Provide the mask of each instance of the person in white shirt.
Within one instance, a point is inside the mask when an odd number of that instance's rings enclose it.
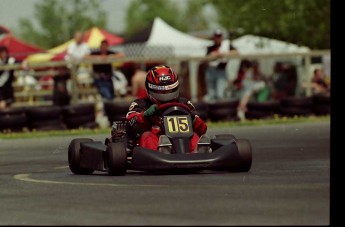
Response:
[[[74,42],[71,43],[68,47],[67,52],[65,56],[65,60],[71,62],[77,62],[81,61],[84,57],[85,56],[90,54],[91,52],[86,42],[83,41],[84,37],[84,34],[81,32],[79,31],[75,33],[74,38]]]

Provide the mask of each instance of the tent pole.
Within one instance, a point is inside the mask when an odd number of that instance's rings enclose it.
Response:
[[[190,87],[191,101],[193,102],[197,102],[197,84],[198,86],[197,77],[197,69],[198,61],[196,60],[190,60],[188,65],[189,67],[189,73],[190,73],[189,77]]]

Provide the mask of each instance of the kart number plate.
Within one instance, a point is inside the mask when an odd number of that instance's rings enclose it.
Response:
[[[190,136],[193,132],[192,128],[191,127],[192,124],[190,116],[182,115],[184,116],[165,116],[164,119],[164,123],[166,131],[166,133],[173,134],[179,134],[183,136]]]

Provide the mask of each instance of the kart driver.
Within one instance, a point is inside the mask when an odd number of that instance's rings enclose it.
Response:
[[[205,134],[207,130],[207,126],[203,120],[199,116],[195,114],[195,109],[191,102],[185,98],[179,96],[179,83],[177,74],[169,67],[164,65],[160,65],[149,70],[146,76],[145,85],[147,96],[143,98],[136,99],[130,104],[129,111],[126,116],[129,123],[129,127],[128,131],[130,136],[134,141],[139,141],[139,146],[154,150],[158,150],[158,145],[164,143],[170,143],[169,138],[161,133],[160,111],[158,107],[161,104],[169,103],[173,102],[178,103],[182,103],[188,106],[191,111],[191,115],[193,123],[193,129],[194,133],[191,138],[190,147],[190,151],[196,152],[198,142],[200,137],[208,139],[208,138]],[[166,150],[160,150],[161,151],[166,152]]]

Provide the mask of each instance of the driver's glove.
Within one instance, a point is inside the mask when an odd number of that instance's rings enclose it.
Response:
[[[143,114],[144,117],[148,117],[153,115],[159,112],[159,108],[158,108],[157,104],[154,104],[150,106]]]

